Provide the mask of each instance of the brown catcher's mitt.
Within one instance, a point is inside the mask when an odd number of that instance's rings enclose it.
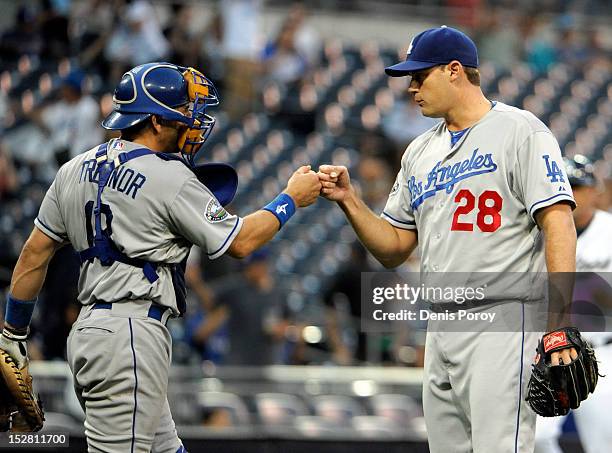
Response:
[[[26,366],[20,370],[11,356],[5,351],[0,348],[0,431],[25,432],[32,432],[40,430],[43,426],[44,416],[41,400],[34,396],[31,377]]]

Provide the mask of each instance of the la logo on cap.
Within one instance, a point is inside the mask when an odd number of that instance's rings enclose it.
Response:
[[[410,43],[407,51],[407,56],[411,54],[413,48],[413,44],[414,38],[413,38]]]

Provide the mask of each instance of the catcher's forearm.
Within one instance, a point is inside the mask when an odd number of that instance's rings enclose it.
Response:
[[[229,254],[236,258],[244,258],[271,240],[279,230],[279,222],[276,217],[267,211],[260,210],[247,216],[243,219],[243,225],[239,233],[232,243],[229,249]]]
[[[23,248],[14,270],[7,300],[5,316],[5,327],[21,332],[26,332],[30,322],[38,294],[44,281],[49,263],[55,251],[60,245],[35,227]]]
[[[60,244],[49,238],[35,227],[24,246],[14,269],[10,287],[10,291],[11,295],[18,299],[25,300],[35,299],[38,295],[43,285],[49,263]]]
[[[574,275],[576,267],[576,232],[570,207],[564,203],[547,208],[546,213],[539,219],[544,233],[545,255],[548,274],[549,316],[547,330],[552,331],[571,324],[570,313],[574,283]]]

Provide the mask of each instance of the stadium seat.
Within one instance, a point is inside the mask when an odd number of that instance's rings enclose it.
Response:
[[[247,407],[241,398],[236,394],[224,392],[200,392],[197,398],[199,407],[204,410],[226,409],[231,415],[232,421],[234,426],[241,425],[248,425],[250,422],[250,416]]]
[[[266,425],[275,425],[292,424],[293,420],[296,416],[309,415],[309,411],[301,399],[296,395],[280,393],[260,393],[255,396],[255,402],[258,414],[261,422]]]
[[[313,398],[312,402],[315,413],[323,419],[338,425],[349,425],[351,419],[356,416],[365,415],[365,411],[358,401],[348,396],[340,395],[321,395]]]
[[[390,423],[389,419],[385,417],[368,415],[364,415],[360,416],[356,416],[352,418],[352,425],[359,435],[360,436],[368,438],[385,438],[402,437],[406,433],[399,426],[393,423]]]
[[[339,426],[337,426],[327,418],[319,416],[301,415],[303,416],[296,416],[293,420],[293,425],[299,433],[307,437],[313,437],[332,436],[338,433]]]
[[[421,415],[421,410],[419,405],[414,399],[407,395],[399,394],[379,394],[371,397],[370,402],[374,414],[392,421],[399,426],[408,426],[411,419]]]

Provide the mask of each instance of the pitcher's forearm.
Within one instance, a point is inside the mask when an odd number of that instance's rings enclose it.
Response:
[[[571,324],[571,309],[574,281],[574,274],[576,267],[576,232],[570,207],[564,204],[558,204],[546,208],[536,214],[538,222],[544,233],[545,256],[548,274],[549,318],[547,328],[548,332]]]
[[[388,222],[370,210],[368,206],[353,193],[339,204],[360,240],[376,259],[387,268],[395,267],[403,263],[414,249],[417,243],[415,232],[407,232],[401,238],[399,231]]]

